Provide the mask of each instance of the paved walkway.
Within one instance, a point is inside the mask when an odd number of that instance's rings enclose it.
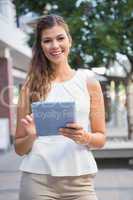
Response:
[[[103,159],[103,164],[98,164],[99,168],[99,172],[96,177],[95,179],[95,183],[97,194],[99,198],[99,200],[133,200],[133,170],[129,168],[124,166],[123,164],[119,162],[119,165],[114,163],[111,163],[111,165],[105,165],[105,161]],[[20,179],[21,174],[18,170],[21,160],[22,159],[13,152],[15,151],[11,151],[7,153],[4,153],[0,152],[0,200],[18,200],[18,194]],[[104,168],[102,167],[105,166]],[[111,166],[110,168],[108,167]]]

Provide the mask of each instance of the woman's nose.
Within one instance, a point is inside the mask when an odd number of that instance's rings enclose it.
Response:
[[[59,46],[59,44],[57,40],[53,40],[52,44],[52,48],[58,48]]]

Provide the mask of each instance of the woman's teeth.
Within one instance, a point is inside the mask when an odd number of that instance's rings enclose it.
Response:
[[[51,55],[58,55],[62,53],[63,52],[54,52],[56,53],[51,53]]]

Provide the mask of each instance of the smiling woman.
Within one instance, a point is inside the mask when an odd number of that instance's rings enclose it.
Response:
[[[49,15],[41,19],[37,25],[36,33],[36,37],[35,44],[33,48],[33,56],[31,61],[31,65],[27,78],[25,82],[25,86],[30,88],[30,96],[31,102],[32,102],[36,101],[41,99],[39,98],[45,99],[51,87],[51,83],[56,80],[59,81],[61,76],[64,81],[65,78],[70,77],[70,73],[71,74],[73,75],[73,71],[69,65],[68,61],[68,57],[72,41],[68,26],[65,22],[63,18],[61,16],[53,15]]]
[[[43,51],[48,60],[50,61],[51,65],[51,66],[56,67],[60,62],[60,65],[65,63],[64,62],[68,63],[67,62],[68,56],[70,50],[71,42],[71,41],[63,27],[61,27],[60,25],[56,25],[50,29],[46,29],[42,31],[42,35],[41,44]]]
[[[17,154],[21,155],[25,155],[20,168],[22,172],[22,175],[20,191],[20,200],[55,200],[82,200],[97,200],[93,183],[93,179],[97,171],[97,166],[91,151],[91,148],[101,148],[105,143],[105,122],[103,97],[100,85],[94,78],[90,70],[79,69],[76,71],[72,69],[68,62],[68,58],[72,42],[68,27],[62,17],[55,15],[47,15],[38,22],[36,32],[36,37],[30,69],[25,82],[22,88],[19,99],[17,113],[17,122],[15,142],[15,149]],[[31,104],[36,101],[38,101],[39,105],[41,100],[45,101],[42,103],[51,102],[74,102],[75,107],[74,112],[76,120],[73,123],[72,121],[64,127],[60,127],[56,135],[50,136],[37,136],[37,130],[35,126],[34,118],[31,112]],[[55,121],[50,126],[54,126]],[[51,123],[50,118],[48,123]]]

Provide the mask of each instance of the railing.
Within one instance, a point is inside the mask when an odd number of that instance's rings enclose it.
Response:
[[[133,140],[129,140],[125,138],[120,137],[114,138],[116,137],[107,139],[107,141],[105,145],[102,149],[98,150],[92,150],[95,158],[133,158]]]

